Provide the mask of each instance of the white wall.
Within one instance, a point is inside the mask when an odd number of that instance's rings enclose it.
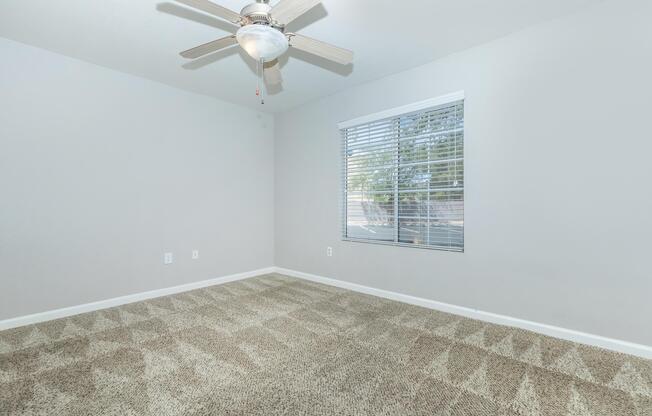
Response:
[[[448,58],[349,90],[276,117],[276,265],[379,288],[615,338],[652,345],[652,273],[648,262],[652,227],[652,163],[652,129],[649,116],[652,109],[652,2],[640,0],[610,1],[585,12],[550,22]],[[337,122],[460,90],[466,91],[466,250],[463,254],[343,242],[340,238],[340,141]],[[334,258],[326,257],[326,246],[334,246]]]
[[[6,40],[0,39],[0,262],[0,320],[2,319],[202,280],[273,265],[273,117]],[[175,264],[163,266],[163,252],[175,252]],[[191,249],[200,249],[200,260],[191,261]]]

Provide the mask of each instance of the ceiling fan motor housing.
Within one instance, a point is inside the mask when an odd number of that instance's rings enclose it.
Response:
[[[271,26],[281,31],[284,31],[284,27],[273,20],[270,15],[270,11],[272,8],[267,1],[258,1],[243,8],[241,12],[245,24],[259,24]]]

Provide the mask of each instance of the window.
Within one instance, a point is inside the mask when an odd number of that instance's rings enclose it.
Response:
[[[343,236],[344,240],[436,249],[460,252],[464,250],[464,101],[461,93],[339,124],[343,140]]]

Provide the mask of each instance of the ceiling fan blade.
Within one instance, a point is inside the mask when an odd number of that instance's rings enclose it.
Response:
[[[196,47],[182,52],[180,54],[182,57],[190,59],[195,59],[208,54],[228,47],[237,44],[236,36],[231,35]]]
[[[178,2],[197,9],[208,13],[233,23],[239,23],[242,19],[241,15],[231,10],[207,0],[175,0]]]
[[[324,42],[296,34],[288,33],[289,43],[292,47],[335,62],[342,65],[347,65],[353,63],[354,52],[328,44]]]
[[[280,24],[286,25],[319,4],[322,0],[280,0],[270,11],[270,15]]]
[[[282,84],[283,81],[278,60],[265,63],[263,72],[264,76],[264,80],[266,84],[271,86],[275,85]]]

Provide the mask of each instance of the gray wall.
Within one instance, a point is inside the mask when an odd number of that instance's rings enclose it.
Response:
[[[0,40],[0,280],[0,319],[218,277],[273,265],[273,117],[5,40]],[[164,267],[162,254],[167,250],[175,253],[175,264]],[[200,249],[200,260],[191,261],[191,249]]]
[[[585,12],[550,22],[427,65],[349,90],[276,117],[276,246],[276,265],[370,286],[586,332],[652,345],[652,275],[649,264],[652,203],[651,180],[652,129],[649,118],[652,107],[652,31],[649,21],[652,5],[650,1],[610,1]],[[337,122],[460,90],[466,90],[466,252],[462,254],[344,242],[340,238],[340,143]],[[326,246],[334,247],[334,257],[326,258]]]

